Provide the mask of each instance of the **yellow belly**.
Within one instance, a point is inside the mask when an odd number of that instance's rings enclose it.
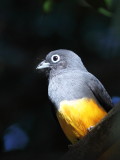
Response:
[[[99,121],[107,115],[107,113],[101,106],[97,104],[94,100],[86,98],[84,98],[80,99],[71,101],[63,101],[60,103],[60,107],[57,113],[57,117],[62,129],[69,140],[73,143],[74,143],[79,139],[86,135],[88,132],[88,128],[92,127],[90,126],[95,126]]]

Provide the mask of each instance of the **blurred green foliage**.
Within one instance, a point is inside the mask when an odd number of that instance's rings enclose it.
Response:
[[[105,2],[109,8],[112,6],[112,0],[105,0]]]
[[[104,15],[110,17],[112,16],[112,13],[103,8],[99,8],[98,11]]]
[[[53,0],[46,0],[43,5],[43,8],[44,12],[49,13],[52,9],[54,3]]]

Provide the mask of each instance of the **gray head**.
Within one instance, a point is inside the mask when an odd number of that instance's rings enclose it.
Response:
[[[79,56],[73,52],[69,50],[64,49],[60,49],[58,50],[52,51],[46,56],[45,60],[40,63],[37,67],[37,69],[45,69],[45,68],[49,69],[50,75],[50,77],[61,73],[64,72],[76,70],[87,71],[82,62]]]

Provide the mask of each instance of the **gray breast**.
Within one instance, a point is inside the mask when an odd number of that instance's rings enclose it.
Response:
[[[56,107],[59,107],[60,102],[64,100],[73,100],[85,97],[91,98],[95,97],[94,96],[92,92],[87,85],[86,82],[84,75],[84,72],[74,71],[70,72],[67,72],[57,75],[53,77],[49,80],[48,93],[50,99]]]

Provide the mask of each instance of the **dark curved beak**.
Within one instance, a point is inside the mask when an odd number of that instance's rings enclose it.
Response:
[[[49,68],[50,67],[50,63],[49,63],[44,60],[44,61],[41,62],[36,68],[36,69],[40,69]]]

